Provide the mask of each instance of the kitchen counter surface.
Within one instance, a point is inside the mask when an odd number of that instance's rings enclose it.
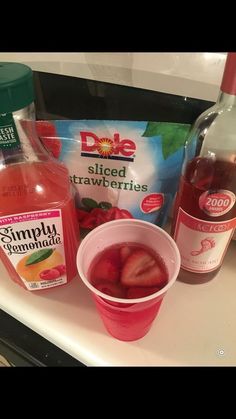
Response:
[[[216,277],[210,283],[199,285],[189,285],[177,281],[165,298],[159,313],[149,333],[141,340],[129,343],[116,340],[108,335],[97,313],[93,302],[88,291],[77,277],[67,286],[38,293],[30,293],[16,285],[10,280],[4,266],[0,263],[0,308],[87,366],[202,366],[236,366],[236,285],[235,268],[236,242],[232,242],[228,250],[223,267]]]
[[[26,64],[36,71],[58,74],[111,83],[173,94],[211,101],[216,101],[223,72],[226,57],[226,53],[219,52],[213,53],[194,52],[190,53],[183,52],[167,53],[169,52],[135,53],[94,53],[90,52],[86,53],[16,53],[6,53],[0,53],[0,61],[10,61],[21,62]]]

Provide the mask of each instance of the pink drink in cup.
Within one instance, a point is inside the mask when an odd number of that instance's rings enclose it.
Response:
[[[91,291],[98,311],[108,332],[114,337],[120,340],[127,341],[131,341],[139,339],[146,335],[150,328],[157,314],[164,296],[168,290],[174,283],[178,275],[180,267],[180,256],[179,251],[174,241],[165,231],[151,223],[140,220],[130,219],[122,219],[108,222],[96,228],[87,235],[80,245],[77,255],[77,266],[79,274],[84,283]],[[155,254],[164,262],[168,278],[167,284],[162,288],[152,294],[139,298],[119,298],[106,294],[93,286],[90,281],[90,277],[91,267],[99,254],[106,249],[122,243],[134,243],[151,250]]]

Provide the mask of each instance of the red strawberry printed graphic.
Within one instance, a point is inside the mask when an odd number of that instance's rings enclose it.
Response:
[[[40,137],[55,137],[56,135],[56,128],[54,124],[53,124],[49,121],[37,121],[36,124],[36,128],[37,132]]]
[[[157,286],[161,288],[167,283],[167,278],[165,274],[158,264],[156,260],[148,253],[144,250],[140,249],[141,250],[135,250],[127,259],[123,267],[121,275],[121,282],[124,286],[131,287],[129,286],[142,287],[148,287]]]
[[[41,140],[41,141],[45,147],[55,158],[59,158],[62,148],[62,146],[61,142],[59,138],[57,138],[56,128],[53,124],[48,121],[37,121],[36,124],[36,130]]]
[[[57,138],[52,138],[41,137],[41,141],[45,147],[53,156],[54,157],[58,159],[60,155],[62,149],[62,145],[60,140]]]
[[[115,220],[118,219],[129,218],[133,218],[133,217],[129,211],[124,209],[121,209],[117,207],[112,207],[106,211],[107,215],[107,221]]]
[[[85,229],[92,229],[96,227],[97,225],[97,219],[94,215],[93,217],[90,213],[86,213],[89,215],[85,217],[80,221],[80,227],[84,228]]]
[[[125,209],[121,209],[120,211],[120,215],[122,215],[119,217],[124,219],[127,218],[133,218],[132,214],[127,210]]]
[[[81,227],[87,229],[92,229],[106,222],[118,219],[127,218],[133,218],[132,214],[127,210],[123,209],[120,209],[116,207],[112,207],[108,209],[104,209],[99,207],[97,208],[93,208],[93,209],[89,211],[85,211],[82,209],[77,209],[77,216]]]
[[[84,219],[88,216],[88,212],[78,208],[76,209],[78,221],[82,221]]]

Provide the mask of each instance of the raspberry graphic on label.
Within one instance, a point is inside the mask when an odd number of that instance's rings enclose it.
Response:
[[[53,280],[59,278],[60,274],[60,272],[56,269],[45,269],[47,270],[43,270],[39,275],[42,280]]]

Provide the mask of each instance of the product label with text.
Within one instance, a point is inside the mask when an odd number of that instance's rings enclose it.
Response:
[[[19,147],[20,143],[20,142],[17,130],[12,113],[7,113],[3,114],[0,114],[0,150],[6,150],[15,148]]]
[[[57,120],[55,121],[37,121],[36,127],[39,137],[49,151],[57,158],[64,162],[68,169],[75,196],[79,222],[82,229],[92,229],[105,222],[124,217],[143,219],[161,226],[165,224],[177,188],[182,166],[183,150],[187,134],[190,128],[190,124],[173,123],[169,122],[141,121],[84,120]]]
[[[217,222],[205,221],[194,217],[185,212],[182,208],[179,208],[174,237],[181,254],[181,267],[186,270],[198,273],[212,271],[218,268],[221,264],[236,225],[236,218],[227,221]]]
[[[86,157],[100,158],[103,157],[114,160],[133,161],[136,148],[135,142],[132,139],[126,138],[121,139],[118,132],[114,133],[113,138],[105,137],[98,137],[94,132],[82,131],[80,132],[81,140],[81,156]]]
[[[223,215],[230,211],[234,205],[236,200],[235,194],[233,192],[226,190],[221,189],[223,190],[211,191],[207,191],[201,194],[200,198],[199,199],[199,206],[206,214],[211,216],[214,217],[218,217]]]
[[[53,287],[67,283],[62,222],[60,209],[51,209],[44,211],[37,211],[0,217],[0,247],[6,255],[20,277],[27,289],[33,291]]]

